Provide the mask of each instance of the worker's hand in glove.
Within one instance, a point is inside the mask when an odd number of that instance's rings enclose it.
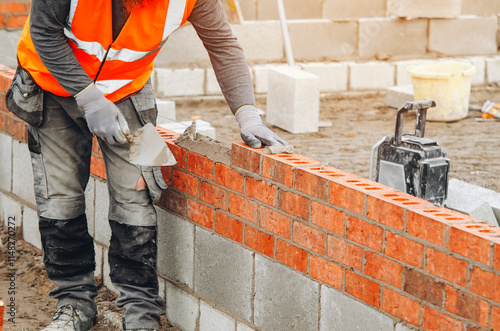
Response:
[[[84,90],[76,95],[75,98],[78,105],[84,112],[85,118],[90,131],[94,134],[110,144],[123,144],[127,142],[124,136],[130,133],[126,120],[121,112],[112,102],[105,98],[104,94],[93,84]]]
[[[241,129],[241,137],[246,144],[253,148],[259,148],[263,145],[267,146],[281,144],[287,146],[287,142],[279,137],[272,131],[268,127],[264,125],[259,114],[258,113],[256,108],[252,106],[244,106],[237,111],[235,117]]]

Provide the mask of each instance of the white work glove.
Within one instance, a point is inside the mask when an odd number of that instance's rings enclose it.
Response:
[[[93,84],[92,84],[81,92],[76,95],[75,99],[78,105],[84,112],[88,127],[91,132],[105,141],[110,144],[123,144],[127,142],[124,136],[130,133],[127,122],[123,115],[115,104],[105,98],[104,94]]]
[[[263,144],[267,146],[281,144],[287,146],[287,142],[279,137],[272,131],[268,127],[264,125],[259,114],[258,113],[256,108],[252,106],[244,106],[237,111],[235,117],[241,129],[241,137],[246,144],[253,148],[260,148]]]

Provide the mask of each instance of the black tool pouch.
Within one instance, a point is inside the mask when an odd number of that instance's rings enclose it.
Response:
[[[12,83],[5,97],[7,109],[33,127],[37,127],[41,125],[43,120],[43,91],[23,68],[18,66]]]

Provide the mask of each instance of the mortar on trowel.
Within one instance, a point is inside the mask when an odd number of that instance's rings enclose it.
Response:
[[[138,129],[134,134],[130,134],[125,137],[130,144],[130,163],[143,166],[170,166],[176,164],[176,160],[163,139],[156,129],[151,123],[147,123],[146,125]]]

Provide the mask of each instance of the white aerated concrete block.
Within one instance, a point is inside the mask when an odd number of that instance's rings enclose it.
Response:
[[[254,89],[255,93],[268,93],[268,88],[269,72],[276,68],[287,67],[287,65],[279,65],[271,64],[269,65],[257,65],[252,67],[253,77]]]
[[[365,63],[357,63],[350,65],[350,89],[382,89],[390,87],[394,85],[395,68],[393,64],[378,62],[369,62]]]
[[[157,100],[158,115],[157,118],[157,124],[161,124],[176,120],[176,114],[175,101],[165,100]]]
[[[496,0],[462,0],[462,15],[469,15],[488,16],[498,14],[500,14],[500,1]]]
[[[209,122],[201,120],[196,120],[196,132],[206,135],[212,138],[216,139],[215,128],[211,126]],[[161,127],[175,132],[181,134],[192,124],[192,121],[184,121],[182,122],[175,122],[165,123],[158,125]]]
[[[342,0],[325,0],[323,6],[323,18],[332,19],[354,19],[366,17],[382,17],[386,16],[386,0],[352,0],[348,1]]]
[[[411,60],[407,61],[401,61],[395,62],[396,70],[396,85],[400,86],[403,85],[407,85],[412,84],[412,79],[410,75],[407,70],[410,66],[423,63],[430,62],[429,60]]]
[[[164,97],[181,96],[204,95],[205,70],[197,68],[189,69],[168,69],[158,68],[156,71],[156,82],[157,94]]]
[[[429,43],[428,50],[448,55],[468,55],[493,54],[497,52],[498,16],[485,17],[462,16],[456,19],[449,19],[445,20],[439,19],[431,19],[429,27]]]
[[[315,75],[297,68],[289,67],[283,67],[270,70],[269,75],[267,101],[266,121],[270,124],[293,133],[318,132],[319,110],[319,77]]]
[[[317,75],[319,78],[319,87],[321,92],[347,91],[348,85],[348,64],[344,62],[345,63],[310,63],[302,64],[301,68],[310,73]]]
[[[408,101],[414,101],[414,96],[413,85],[409,85],[397,86],[391,87],[386,90],[386,105],[393,108],[398,108]]]
[[[486,59],[486,82],[489,83],[495,83],[500,82],[500,57],[492,57],[494,58]]]
[[[23,211],[23,239],[27,242],[40,249],[42,249],[41,236],[39,230],[39,220],[36,210],[24,206]]]
[[[210,95],[218,95],[222,94],[222,92],[219,84],[216,78],[216,76],[214,70],[210,68],[208,68],[204,71],[206,72],[205,89],[205,94]]]
[[[389,13],[399,17],[412,18],[450,18],[457,17],[461,12],[461,6],[462,0],[443,0],[439,1],[431,0],[388,0],[387,5]]]
[[[249,61],[259,60],[270,61],[278,61],[284,59],[284,52],[282,32],[280,23],[276,20],[267,20],[265,21],[245,21],[240,24],[233,24],[232,27],[233,32],[244,51],[246,59]]]

